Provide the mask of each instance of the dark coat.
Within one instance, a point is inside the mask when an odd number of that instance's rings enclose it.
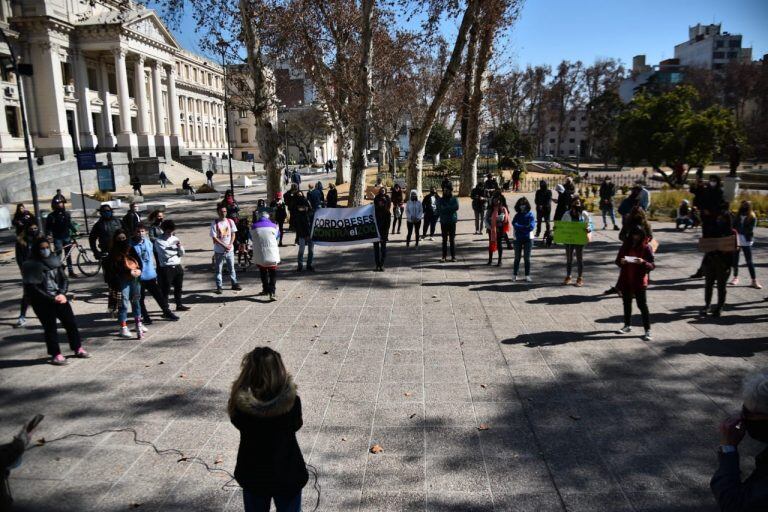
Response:
[[[711,480],[710,487],[722,512],[758,512],[768,510],[768,447],[755,457],[755,471],[742,483],[741,476],[738,452],[719,454],[719,466]]]
[[[129,211],[122,219],[122,225],[129,237],[133,235],[134,231],[138,225],[141,221],[140,215],[136,212]]]
[[[328,208],[336,208],[338,205],[338,192],[336,188],[332,188],[328,190],[326,197],[326,204]]]
[[[385,194],[377,194],[374,198],[373,202],[376,221],[381,240],[388,240],[388,232],[391,225],[392,216],[391,209],[392,202],[389,195]]]
[[[740,213],[738,213],[733,216],[733,227],[736,231],[738,233],[744,236],[745,240],[748,242],[752,241],[754,236],[754,230],[756,223],[756,217],[748,217],[742,222]]]
[[[294,209],[291,216],[293,227],[298,238],[309,238],[311,231],[311,222],[312,214],[311,207],[306,197],[302,195],[297,195],[293,201]]]
[[[301,401],[297,395],[295,386],[291,380],[281,394],[269,401],[262,401],[254,397],[250,390],[240,390],[236,396],[236,409],[231,418],[232,423],[240,432],[240,441],[235,472],[235,478],[242,487],[259,496],[291,496],[297,494],[308,482],[308,474],[304,460],[296,438],[296,433],[303,425]]]
[[[566,188],[566,192],[559,193],[557,200],[557,205],[555,209],[554,218],[555,221],[561,220],[565,212],[569,210],[572,201],[573,195]]]
[[[535,194],[534,203],[536,207],[536,211],[540,214],[548,216],[551,211],[552,191],[548,189],[543,189],[539,188]]]
[[[45,226],[46,233],[56,240],[71,240],[71,231],[73,226],[69,212],[61,210],[57,210],[52,212],[46,217]]]
[[[110,244],[115,232],[123,226],[119,219],[113,217],[108,219],[100,218],[93,226],[89,238],[89,244],[91,249],[96,257],[100,257],[104,253],[109,251]]]
[[[66,294],[68,290],[68,280],[60,260],[54,255],[44,259],[37,259],[29,258],[22,266],[22,272],[25,294],[31,299],[36,299],[53,302],[54,298],[58,295]]]
[[[618,253],[615,261],[616,265],[620,267],[620,273],[616,289],[623,295],[627,295],[633,297],[639,291],[647,289],[649,280],[648,273],[655,269],[654,255],[652,249],[646,242],[639,247],[632,246],[629,242],[623,244]],[[631,256],[641,258],[646,262],[642,265],[635,263],[629,263],[622,265],[621,260],[626,256]]]

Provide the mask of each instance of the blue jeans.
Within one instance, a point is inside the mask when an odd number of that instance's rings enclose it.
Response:
[[[738,277],[740,253],[743,252],[749,272],[750,276],[753,280],[756,279],[756,274],[752,254],[752,246],[742,246],[734,253],[733,272],[734,277]]]
[[[234,261],[234,251],[230,251],[225,253],[214,252],[216,273],[215,278],[217,288],[222,288],[222,271],[224,263],[226,262],[230,277],[231,283],[233,286],[237,284],[237,279]]]
[[[521,253],[523,254],[525,275],[528,276],[530,273],[530,262],[531,248],[532,244],[530,239],[523,240],[515,239],[514,242],[514,249],[515,253],[514,260],[514,266],[513,271],[514,275],[518,275]]]
[[[243,488],[244,512],[269,512],[270,508],[270,502],[274,500],[277,512],[301,512],[301,492],[291,496],[258,496]]]
[[[133,318],[141,318],[141,309],[140,305],[141,295],[141,285],[139,279],[132,279],[128,281],[122,281],[120,284],[120,290],[122,294],[122,299],[118,309],[118,319],[121,324],[127,321],[128,315],[128,310],[130,307]]]
[[[605,207],[601,208],[602,212],[602,217],[604,225],[604,227],[607,227],[607,222],[606,215],[609,214],[612,222],[615,227],[616,225],[616,221],[615,216],[614,209],[611,205],[610,209]]]
[[[306,247],[308,248],[307,265],[311,267],[313,260],[313,251],[314,243],[311,238],[299,238],[298,241],[299,246],[297,260],[298,258],[298,266],[303,268],[303,260],[305,248]]]

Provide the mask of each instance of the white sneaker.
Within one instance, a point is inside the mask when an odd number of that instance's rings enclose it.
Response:
[[[531,282],[532,280],[530,276],[528,275],[525,276],[525,281],[527,282]]]
[[[739,279],[738,277],[734,277],[729,283],[729,285],[734,286],[738,285],[739,283]]]
[[[514,281],[512,282],[516,282],[518,278],[518,276],[516,275],[514,275],[512,280]]]
[[[616,334],[625,334],[630,333],[632,329],[631,326],[625,326],[620,329],[616,331]]]
[[[139,330],[143,333],[144,333],[148,332],[148,328],[142,323],[140,324],[139,325]]]
[[[653,339],[651,332],[651,330],[646,330],[644,335],[642,338],[643,341],[652,341]]]
[[[119,335],[119,337],[124,338],[132,338],[133,336],[132,332],[130,330],[127,326],[122,326]]]
[[[25,317],[23,316],[19,316],[17,321],[14,327],[16,328],[23,327],[27,322]]]

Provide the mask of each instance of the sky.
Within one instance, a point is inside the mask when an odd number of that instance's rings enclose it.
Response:
[[[768,0],[526,0],[519,19],[497,47],[505,56],[502,66],[524,68],[527,64],[536,65],[547,64],[554,67],[562,60],[580,60],[589,65],[599,58],[619,58],[625,65],[630,66],[634,55],[646,54],[648,64],[656,64],[662,59],[674,57],[674,46],[688,39],[688,27],[700,23],[721,23],[723,31],[743,35],[743,46],[753,47],[753,59],[757,60],[768,52]],[[172,30],[182,47],[196,51],[198,36],[193,30],[194,22],[187,11],[182,30]],[[455,33],[456,23],[447,23],[444,30],[450,42]]]

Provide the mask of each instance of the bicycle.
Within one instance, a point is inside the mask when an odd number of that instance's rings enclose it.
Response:
[[[73,251],[77,250],[77,252],[75,260],[78,268],[83,275],[90,277],[97,275],[101,268],[101,260],[96,257],[90,249],[85,247],[78,242],[77,238],[73,238],[73,241],[63,247],[62,261],[66,261],[67,257],[74,257]]]

